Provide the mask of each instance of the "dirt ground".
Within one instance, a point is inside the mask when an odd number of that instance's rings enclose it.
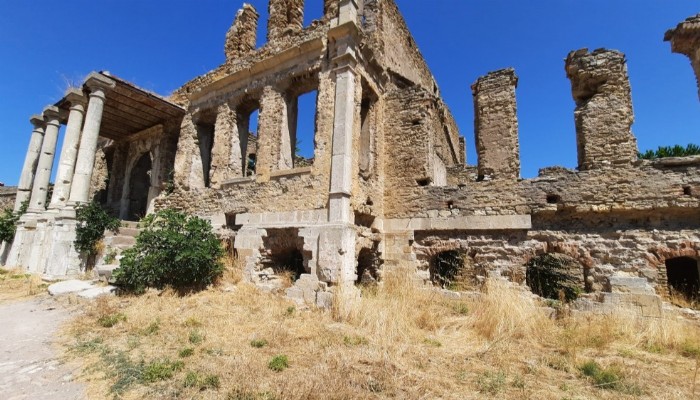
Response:
[[[74,368],[62,363],[58,358],[59,352],[54,346],[56,332],[61,324],[75,315],[68,308],[47,295],[37,297],[26,300],[0,304],[0,366],[0,396],[5,400],[35,399],[76,400],[86,398],[83,385],[73,381],[74,376],[80,372]]]

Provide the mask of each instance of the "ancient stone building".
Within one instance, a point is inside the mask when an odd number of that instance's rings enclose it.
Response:
[[[239,12],[223,43],[225,64],[185,84],[166,100],[107,73],[97,73],[31,121],[34,126],[16,201],[29,200],[30,209],[21,222],[7,262],[45,275],[66,276],[80,272],[81,261],[72,246],[75,224],[75,205],[95,198],[124,220],[134,220],[154,210],[171,207],[207,218],[221,235],[232,239],[237,255],[245,262],[245,278],[266,288],[278,287],[285,272],[296,281],[285,293],[294,298],[325,307],[340,288],[351,289],[357,283],[381,279],[383,271],[400,266],[412,268],[418,279],[445,285],[445,264],[459,264],[455,274],[476,285],[488,275],[500,275],[524,283],[529,260],[549,253],[565,259],[588,301],[635,304],[643,314],[659,312],[660,299],[673,289],[695,295],[699,287],[700,231],[700,157],[638,161],[631,93],[624,54],[613,50],[574,51],[566,58],[565,71],[571,82],[579,161],[579,169],[544,168],[536,179],[520,180],[519,141],[515,96],[518,80],[512,68],[488,74],[474,82],[475,140],[479,158],[476,167],[466,166],[465,144],[432,76],[393,0],[325,0],[325,16],[303,27],[303,0],[270,0],[266,44],[256,49],[257,11],[247,3]],[[295,153],[300,96],[310,92],[317,93],[313,157],[304,160]],[[46,194],[59,124],[68,124],[56,185],[46,207]],[[698,55],[698,33],[689,26],[666,35],[684,54]]]

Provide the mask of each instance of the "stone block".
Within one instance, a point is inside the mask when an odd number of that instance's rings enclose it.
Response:
[[[69,281],[64,281],[53,284],[48,287],[49,294],[53,296],[57,296],[81,292],[86,290],[96,288],[93,282],[78,280],[67,280]]]

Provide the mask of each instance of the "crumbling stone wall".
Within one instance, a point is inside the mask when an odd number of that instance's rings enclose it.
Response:
[[[4,187],[0,187],[0,211],[7,209],[13,209],[15,204],[15,200],[17,191],[17,187],[8,187],[2,186]]]
[[[238,57],[245,56],[256,49],[257,30],[259,15],[253,6],[246,3],[241,10],[237,13],[233,24],[226,35],[225,48],[225,54],[227,61],[232,60]]]
[[[666,32],[664,40],[671,42],[673,52],[686,55],[689,58],[695,74],[698,85],[698,93],[700,98],[700,13],[687,19],[678,25],[677,27]]]
[[[634,121],[631,96],[631,91],[624,54],[617,51],[601,49],[590,52],[586,48],[570,53],[566,60],[566,73],[571,82],[573,97],[576,103],[575,116],[580,170],[628,165],[637,158],[638,150],[636,140],[631,131],[631,126]]]
[[[268,33],[267,37],[268,41],[272,41],[296,31],[300,31],[303,27],[304,0],[269,0],[268,11],[269,16],[268,23]]]
[[[475,139],[478,157],[478,174],[483,179],[516,179],[520,177],[520,162],[517,111],[515,92],[517,87],[518,79],[513,69],[505,69],[490,73],[478,79],[472,87],[474,102],[475,128]]]

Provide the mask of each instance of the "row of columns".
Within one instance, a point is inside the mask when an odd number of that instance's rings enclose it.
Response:
[[[92,74],[84,84],[90,91],[88,104],[82,91],[74,89],[68,91],[64,99],[70,103],[66,132],[60,156],[55,186],[47,209],[61,209],[69,203],[75,204],[87,202],[92,172],[94,166],[96,149],[107,90],[115,85],[115,81],[98,74]],[[40,116],[33,116],[30,120],[34,127],[20,178],[15,206],[15,211],[19,210],[24,202],[28,201],[28,213],[41,213],[46,209],[47,193],[51,176],[60,126],[63,112],[54,106],[48,106]]]
[[[26,268],[33,273],[65,276],[79,271],[81,261],[72,244],[75,236],[75,205],[88,202],[91,179],[95,161],[96,151],[107,91],[115,86],[116,82],[101,74],[93,73],[84,81],[89,93],[87,99],[81,90],[69,90],[63,100],[70,104],[67,117],[67,127],[60,155],[54,189],[51,199],[47,197],[54,161],[61,121],[66,119],[66,112],[55,106],[46,107],[41,116],[31,117],[33,129],[18,188],[15,210],[19,211],[24,203],[28,202],[27,213],[20,219],[13,243],[4,264]]]

